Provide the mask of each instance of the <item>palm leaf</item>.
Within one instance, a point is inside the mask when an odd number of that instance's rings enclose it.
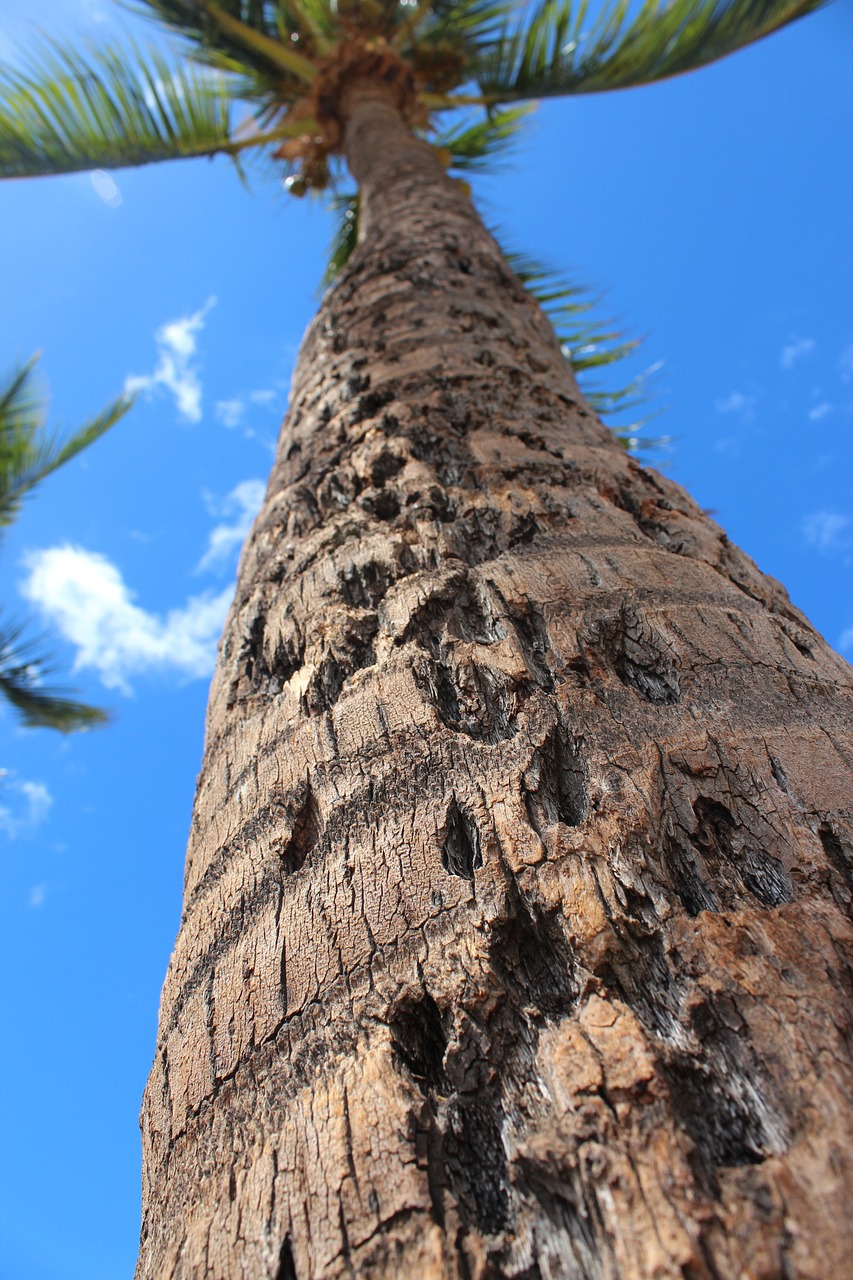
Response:
[[[484,117],[469,124],[464,123],[438,134],[434,140],[434,145],[450,154],[452,167],[461,171],[479,169],[490,163],[496,155],[510,147],[532,108],[529,104],[493,111]]]
[[[65,690],[43,683],[52,669],[52,664],[39,649],[36,643],[22,639],[22,628],[15,624],[0,625],[0,695],[16,708],[24,724],[29,727],[48,727],[65,733],[105,724],[109,717],[104,711],[67,697]]]
[[[0,385],[0,528],[10,525],[18,514],[23,498],[45,478],[74,457],[113,426],[132,406],[134,397],[121,396],[62,442],[44,433],[44,397],[35,374],[36,356],[29,361],[13,370]]]
[[[446,42],[473,55],[476,51],[490,46],[499,38],[506,19],[508,8],[507,0],[434,0],[427,12],[423,14],[416,28],[413,43],[437,44]]]
[[[628,338],[610,321],[601,319],[598,315],[601,300],[584,285],[569,282],[558,273],[527,256],[505,251],[507,262],[547,315],[588,403],[601,417],[609,419],[610,428],[626,448],[647,450],[664,443],[664,439],[641,441],[639,433],[660,411],[655,410],[638,419],[624,420],[625,416],[648,404],[650,399],[648,383],[655,366],[623,382],[601,384],[597,375],[635,354],[640,344],[640,340]]]
[[[828,0],[644,0],[638,11],[628,0],[606,0],[597,15],[587,23],[587,0],[542,0],[526,21],[507,24],[501,36],[481,53],[472,71],[485,96],[504,101],[605,91],[658,81],[715,61],[767,35],[822,6]]]
[[[47,42],[23,69],[0,69],[0,177],[14,177],[140,165],[154,161],[237,152],[250,143],[234,138],[229,121],[232,94],[225,78],[167,58],[155,50],[144,53],[134,45],[107,48],[82,55]]]
[[[199,47],[192,55],[207,63],[222,57],[237,57],[259,71],[274,71],[280,76],[282,71],[299,81],[310,82],[317,71],[309,56],[327,52],[337,22],[336,11],[324,0],[267,0],[266,4],[251,0],[155,0],[139,0],[135,10],[155,17]]]
[[[335,194],[330,201],[330,206],[336,219],[334,232],[329,251],[329,260],[323,278],[323,285],[327,286],[333,281],[349,260],[357,244],[358,233],[359,199],[357,193]]]

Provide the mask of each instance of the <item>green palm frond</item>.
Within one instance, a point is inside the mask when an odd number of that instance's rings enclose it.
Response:
[[[609,321],[599,318],[601,299],[585,286],[569,282],[558,273],[526,255],[503,251],[507,262],[547,315],[588,403],[601,416],[609,419],[611,428],[626,447],[639,447],[638,433],[657,413],[647,413],[641,418],[625,422],[624,417],[649,403],[648,381],[656,366],[625,381],[603,386],[596,376],[636,354],[641,340],[628,338]],[[656,442],[646,441],[644,447],[652,447]]]
[[[331,196],[329,204],[335,218],[335,227],[329,251],[329,259],[322,281],[324,286],[329,285],[344,267],[354,251],[357,243],[358,233],[359,198],[357,193],[342,193]]]
[[[20,624],[0,624],[0,696],[16,708],[23,723],[28,727],[47,727],[66,733],[105,724],[109,717],[104,711],[67,697],[67,691],[45,683],[54,665],[41,650],[39,643],[24,639]]]
[[[235,56],[256,70],[284,72],[300,80],[309,81],[317,71],[309,59],[328,50],[338,22],[337,7],[323,0],[269,0],[265,4],[242,0],[137,0],[134,9],[157,19],[197,46],[194,55],[207,62],[220,56]]]
[[[234,137],[230,124],[231,90],[226,78],[152,51],[144,52],[134,45],[77,53],[46,42],[23,68],[0,68],[0,177],[18,177],[140,165],[153,161],[238,152],[251,143]]]
[[[438,134],[434,140],[434,146],[451,154],[451,167],[461,171],[480,169],[490,163],[499,153],[504,152],[513,144],[522,125],[533,109],[530,104],[518,106],[493,111],[472,123],[463,123]]]
[[[593,17],[587,0],[542,0],[527,20],[508,22],[500,38],[482,52],[472,72],[485,95],[499,102],[604,91],[649,83],[677,75],[721,58],[769,34],[824,5],[829,0],[644,0],[638,9],[628,0],[607,0]]]
[[[63,441],[45,433],[44,397],[35,373],[36,356],[12,371],[0,385],[0,528],[10,525],[18,514],[23,498],[44,479],[78,454],[113,426],[132,406],[134,397],[121,396]]]
[[[413,42],[436,44],[443,42],[464,49],[470,54],[486,48],[499,39],[507,18],[508,9],[516,7],[505,0],[435,0],[417,25]]]

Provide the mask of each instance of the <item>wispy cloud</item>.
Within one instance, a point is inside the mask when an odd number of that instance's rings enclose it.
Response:
[[[843,632],[840,638],[838,647],[840,651],[844,652],[853,650],[853,627],[849,627]]]
[[[839,358],[838,365],[839,370],[842,381],[847,382],[853,381],[853,343],[843,350]]]
[[[251,391],[246,395],[240,395],[229,399],[218,401],[215,407],[216,418],[228,428],[234,428],[240,425],[251,405],[266,408],[274,408],[276,404],[281,398],[281,393],[273,388],[261,388]]]
[[[847,551],[853,544],[853,517],[831,510],[822,510],[811,514],[804,519],[801,526],[806,542],[810,545],[816,546],[820,551]]]
[[[30,907],[37,909],[43,905],[46,897],[46,892],[47,886],[44,884],[38,884],[33,886],[30,892],[28,900]]]
[[[214,666],[216,643],[234,590],[231,585],[215,596],[208,593],[191,598],[181,607],[162,616],[138,607],[118,568],[103,556],[67,544],[32,553],[26,559],[29,575],[22,587],[23,595],[34,602],[76,648],[75,669],[94,668],[105,685],[130,693],[129,677],[148,671],[167,671],[189,679],[209,676]]]
[[[266,487],[264,481],[257,479],[249,479],[238,484],[214,510],[215,514],[231,518],[215,526],[209,537],[207,548],[197,567],[200,572],[219,565],[227,565],[232,553],[241,547],[262,504]]]
[[[218,421],[222,422],[227,428],[236,428],[240,423],[244,415],[246,406],[242,399],[236,397],[228,400],[217,401],[215,408],[215,415]]]
[[[813,422],[819,421],[832,411],[833,406],[829,402],[823,401],[816,405],[809,411],[808,416],[809,420]]]
[[[47,787],[41,782],[16,779],[13,774],[5,773],[0,779],[0,827],[10,840],[28,836],[46,819],[53,802],[52,797]]]
[[[715,402],[715,407],[718,413],[725,414],[735,414],[745,422],[751,422],[754,417],[754,411],[757,401],[756,397],[734,390],[726,397],[719,399]]]
[[[812,338],[793,338],[783,347],[780,357],[780,367],[784,370],[790,370],[802,359],[812,353],[816,347],[816,341]]]
[[[159,388],[164,388],[173,394],[178,411],[183,417],[192,422],[200,422],[202,415],[201,404],[202,386],[197,369],[192,362],[197,346],[197,334],[203,329],[207,315],[217,301],[212,295],[198,311],[166,323],[154,334],[158,352],[158,360],[153,373],[146,375],[129,375],[125,382],[125,389],[128,393],[143,391],[150,394]]]

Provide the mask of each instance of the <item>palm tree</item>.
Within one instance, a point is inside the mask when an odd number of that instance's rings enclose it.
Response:
[[[46,434],[41,391],[35,376],[37,356],[13,369],[0,384],[0,531],[9,527],[20,514],[24,500],[50,474],[79,454],[117,422],[131,406],[131,397],[121,397],[61,442]],[[25,628],[19,621],[0,622],[0,696],[14,707],[23,723],[29,727],[49,727],[66,733],[105,723],[105,712],[66,697],[62,691],[45,683],[53,665],[37,642],[25,639]]]
[[[0,122],[0,171],[15,176],[219,153],[283,164],[293,193],[336,186],[345,161],[359,194],[336,193],[344,213],[334,279],[303,345],[265,504],[245,549],[215,677],[187,861],[183,921],[163,991],[157,1051],[143,1106],[144,1214],[138,1277],[718,1277],[842,1275],[850,1245],[844,1207],[851,1180],[849,944],[853,870],[849,813],[850,673],[787,599],[678,488],[629,456],[583,396],[555,331],[481,222],[454,170],[486,155],[516,128],[528,100],[644,84],[718,58],[818,6],[814,1],[699,0],[512,8],[497,1],[151,0],[143,6],[177,33],[180,54],[44,49],[29,68],[7,72]],[[463,123],[436,129],[455,110]]]

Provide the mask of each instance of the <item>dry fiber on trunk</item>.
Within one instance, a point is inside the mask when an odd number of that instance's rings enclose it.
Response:
[[[164,988],[158,1049],[143,1108],[145,1210],[138,1280],[313,1280],[342,1277],[756,1280],[842,1277],[850,1254],[851,973],[850,672],[787,600],[676,485],[629,459],[583,401],[547,321],[511,273],[465,196],[380,95],[354,94],[345,143],[362,195],[363,241],[306,335],[266,502],[245,550],[213,688],[187,864],[183,921]]]

